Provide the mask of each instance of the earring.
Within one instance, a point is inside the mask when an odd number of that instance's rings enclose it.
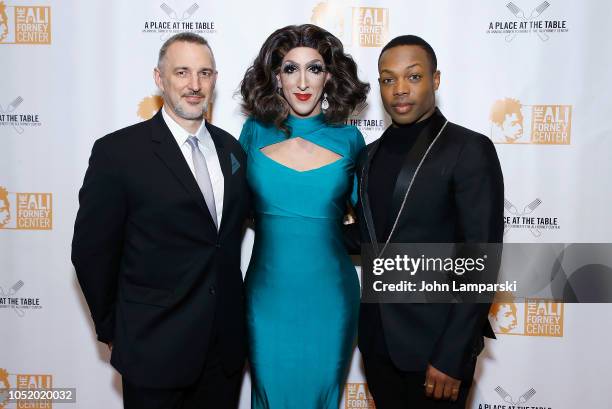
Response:
[[[323,98],[321,102],[321,109],[324,111],[328,109],[329,109],[329,102],[327,98],[327,94],[325,91]]]

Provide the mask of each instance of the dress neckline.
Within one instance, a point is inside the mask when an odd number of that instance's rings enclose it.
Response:
[[[324,115],[325,114],[321,113],[315,116],[306,118],[300,118],[293,115],[289,115],[286,121],[291,130],[291,134],[290,137],[294,137],[301,136],[312,133],[326,126],[324,119]]]

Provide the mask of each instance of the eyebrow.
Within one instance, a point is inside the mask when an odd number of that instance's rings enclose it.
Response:
[[[175,67],[173,71],[184,70],[188,71],[192,70],[188,67],[184,66],[180,67]],[[198,70],[199,71],[206,71],[204,70],[213,71],[214,73],[215,69],[210,67],[209,67],[205,67]]]
[[[319,59],[313,59],[305,64],[305,65],[309,65],[315,63],[324,63]],[[289,63],[291,63],[299,66],[300,64],[296,62],[291,60],[288,60],[284,62],[283,65],[285,65]]]
[[[416,63],[411,65],[410,65],[404,68],[404,71],[411,69],[417,66],[423,67],[422,66],[420,63]],[[381,69],[381,74],[386,72],[389,73],[393,74],[393,71],[389,69],[383,69],[382,71]]]

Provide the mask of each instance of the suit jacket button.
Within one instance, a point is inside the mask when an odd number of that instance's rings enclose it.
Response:
[[[209,292],[211,295],[215,295],[216,292],[214,286],[212,286],[209,288]]]

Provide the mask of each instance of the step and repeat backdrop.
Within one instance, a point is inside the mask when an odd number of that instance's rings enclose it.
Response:
[[[610,23],[612,4],[604,1],[538,0],[444,0],[427,2],[408,0],[304,0],[296,2],[218,0],[100,1],[1,0],[0,5],[0,377],[0,387],[76,387],[78,408],[109,409],[122,407],[120,379],[108,363],[107,347],[98,343],[70,261],[70,244],[80,188],[93,142],[104,134],[151,117],[162,105],[152,77],[159,47],[171,34],[188,30],[206,36],[215,53],[219,74],[211,112],[212,122],[237,136],[244,121],[236,92],[241,79],[268,34],[288,24],[315,23],[337,35],[359,64],[361,78],[372,84],[367,106],[350,119],[372,143],[390,123],[379,100],[376,63],[382,46],[395,35],[414,34],[424,37],[436,50],[442,75],[437,102],[444,114],[452,121],[492,137],[501,161],[506,185],[505,241],[509,243],[606,243],[612,241],[611,199],[612,99]],[[494,305],[489,316],[499,338],[488,342],[480,358],[469,407],[479,409],[532,407],[562,409],[611,407],[609,371],[612,366],[610,304],[564,304],[544,299],[510,300]],[[374,408],[356,349],[341,408]],[[245,372],[240,409],[250,408],[250,379]],[[253,241],[252,231],[245,236],[242,264],[246,271]],[[0,408],[18,407],[0,400]],[[295,389],[295,399],[299,401],[301,390]]]

